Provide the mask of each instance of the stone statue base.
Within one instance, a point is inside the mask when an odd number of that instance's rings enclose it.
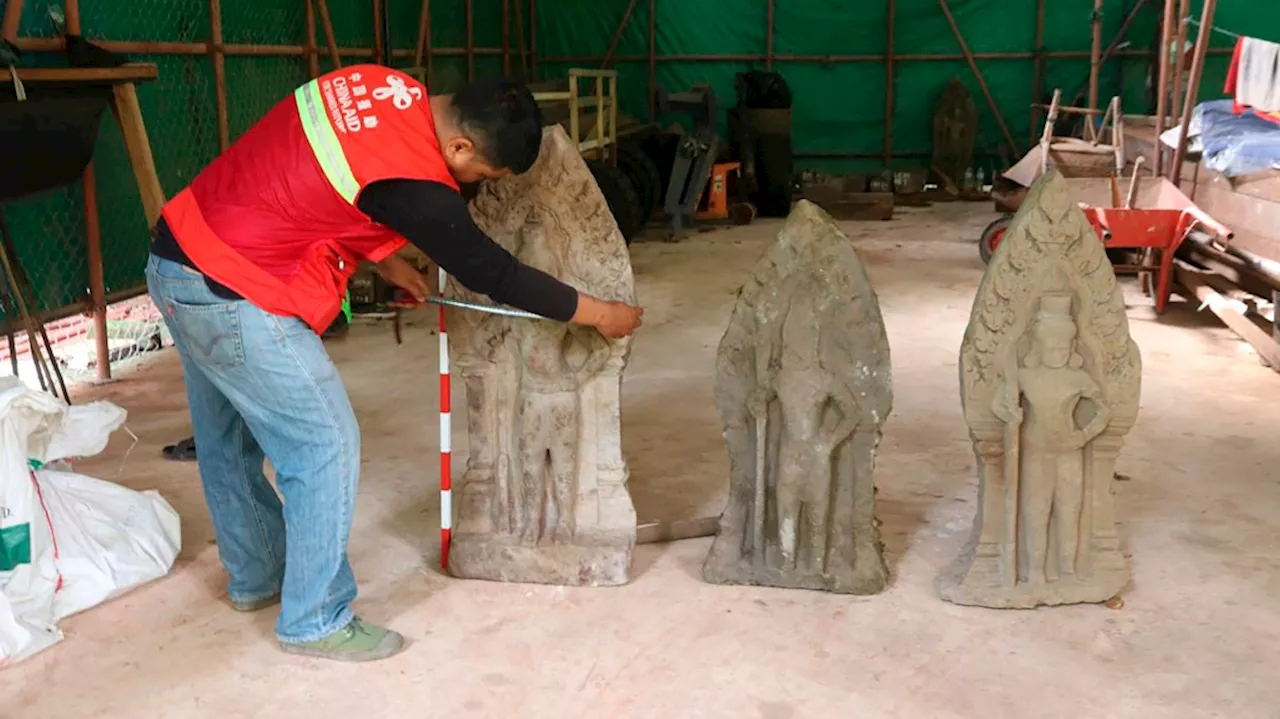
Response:
[[[967,547],[952,565],[937,576],[935,586],[940,598],[955,604],[1005,609],[1027,609],[1043,606],[1104,602],[1118,595],[1129,581],[1129,569],[1115,539],[1106,546],[1097,548],[1093,560],[1094,564],[1090,576],[1061,578],[1049,583],[1019,583],[1010,588],[1004,581],[1001,566],[1001,549],[999,545]]]
[[[451,545],[448,570],[454,577],[509,582],[577,586],[619,586],[627,583],[634,544],[634,532],[612,535],[595,535],[577,545],[547,540],[534,545],[522,542],[508,535],[470,536],[455,539]]]
[[[881,547],[877,546],[875,552],[878,561],[849,562],[854,568],[853,572],[836,574],[804,573],[795,570],[753,565],[749,560],[717,555],[714,551],[704,565],[702,575],[705,581],[715,584],[768,586],[780,588],[813,590],[844,594],[866,595],[882,592],[887,585],[888,571],[881,555]]]

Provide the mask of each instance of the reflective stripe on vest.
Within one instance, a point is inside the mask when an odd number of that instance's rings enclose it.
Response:
[[[359,192],[359,185],[347,161],[338,137],[324,110],[324,104],[318,80],[314,80],[295,90],[295,97],[304,130],[310,146],[330,184],[349,203],[354,203]]]

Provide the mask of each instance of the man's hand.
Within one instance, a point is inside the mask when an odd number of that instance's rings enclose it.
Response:
[[[618,338],[628,336],[642,324],[643,309],[621,302],[601,300],[585,293],[579,293],[578,309],[571,321],[575,323],[594,327],[608,338]]]
[[[428,278],[419,272],[403,258],[394,253],[376,264],[376,268],[380,276],[386,281],[399,287],[407,292],[418,302],[423,302],[430,293],[432,288]]]

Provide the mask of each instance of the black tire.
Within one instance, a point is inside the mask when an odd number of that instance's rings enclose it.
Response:
[[[1002,240],[1010,225],[1014,216],[1013,214],[1005,214],[988,225],[983,232],[978,242],[980,258],[984,264],[988,264],[996,248]]]
[[[631,182],[639,197],[642,222],[647,220],[655,207],[663,196],[661,174],[657,165],[640,147],[624,146],[619,148],[618,157],[618,166]]]
[[[641,200],[631,182],[620,168],[606,163],[589,162],[588,165],[624,238],[628,246],[641,225]]]

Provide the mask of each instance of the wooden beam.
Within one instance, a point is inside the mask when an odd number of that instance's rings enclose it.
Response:
[[[1040,116],[1041,98],[1043,94],[1044,43],[1046,0],[1037,0],[1034,36],[1032,84],[1032,102],[1029,145],[1034,144],[1038,138],[1037,127]]]
[[[939,6],[947,20],[967,62],[970,67],[1011,151],[1016,154],[1018,149],[1014,141],[999,107],[995,101],[974,56],[966,42],[952,13],[947,0],[938,0]]]
[[[1204,4],[1190,71],[1183,107],[1178,142],[1174,150],[1171,180],[1176,187],[1180,186],[1182,167],[1187,145],[1191,118],[1196,102],[1205,62],[1206,53],[1210,40],[1217,0],[1204,0]]]
[[[766,70],[773,71],[774,49],[775,39],[774,35],[775,17],[775,0],[767,0],[766,50],[765,54]]]
[[[18,36],[24,4],[24,0],[8,0],[6,4],[3,19],[3,23],[0,27],[0,38],[12,42],[16,41]]]
[[[1099,77],[1101,58],[1101,45],[1103,6],[1104,0],[1094,0],[1094,6],[1091,19],[1091,30],[1090,71],[1088,85],[1088,108],[1093,109],[1098,109]]]
[[[475,55],[474,0],[464,0],[465,31],[466,35],[465,39],[467,82],[473,82],[476,78]]]
[[[331,17],[328,8],[327,0],[316,0],[317,4],[317,8],[320,18],[331,60],[335,70],[342,67],[341,54],[339,53]]]
[[[656,0],[649,0],[648,47],[648,55],[647,59],[648,69],[648,83],[647,87],[648,99],[648,120],[653,123],[656,119],[656,62],[657,58],[656,45],[656,33],[657,11]]]
[[[313,0],[305,0],[305,25],[307,38],[305,46],[305,54],[308,66],[308,78],[314,78],[319,75],[318,54],[316,42],[316,24],[314,4]]]
[[[384,55],[384,44],[387,40],[383,37],[382,8],[383,0],[372,0],[373,36],[372,61],[376,63],[382,62]]]
[[[113,68],[23,68],[18,70],[18,77],[23,83],[36,84],[40,83],[57,84],[65,83],[86,84],[114,84],[144,82],[155,80],[158,76],[157,66],[153,64],[131,64]]]
[[[156,171],[154,159],[139,103],[135,85],[131,83],[114,85],[112,107],[138,186],[148,227],[154,227],[165,203],[165,196]]]
[[[1174,8],[1174,0],[1164,0],[1163,13],[1159,42],[1159,57],[1157,87],[1157,109],[1155,123],[1155,154],[1153,170],[1154,176],[1159,177],[1163,175],[1165,152],[1160,138],[1163,133],[1168,120],[1169,104],[1168,99],[1170,64],[1169,51],[1173,36]]]
[[[502,51],[503,73],[506,77],[511,75],[511,27],[510,6],[511,0],[502,0],[501,9],[502,35]]]
[[[1225,325],[1250,345],[1264,362],[1274,370],[1280,371],[1280,354],[1274,334],[1264,330],[1248,317],[1245,303],[1225,297],[1213,285],[1220,282],[1219,287],[1225,287],[1226,279],[1209,272],[1195,269],[1179,264],[1175,269],[1175,280],[1186,290],[1189,297],[1193,297],[1201,303],[1201,308],[1207,308],[1222,320]]]

